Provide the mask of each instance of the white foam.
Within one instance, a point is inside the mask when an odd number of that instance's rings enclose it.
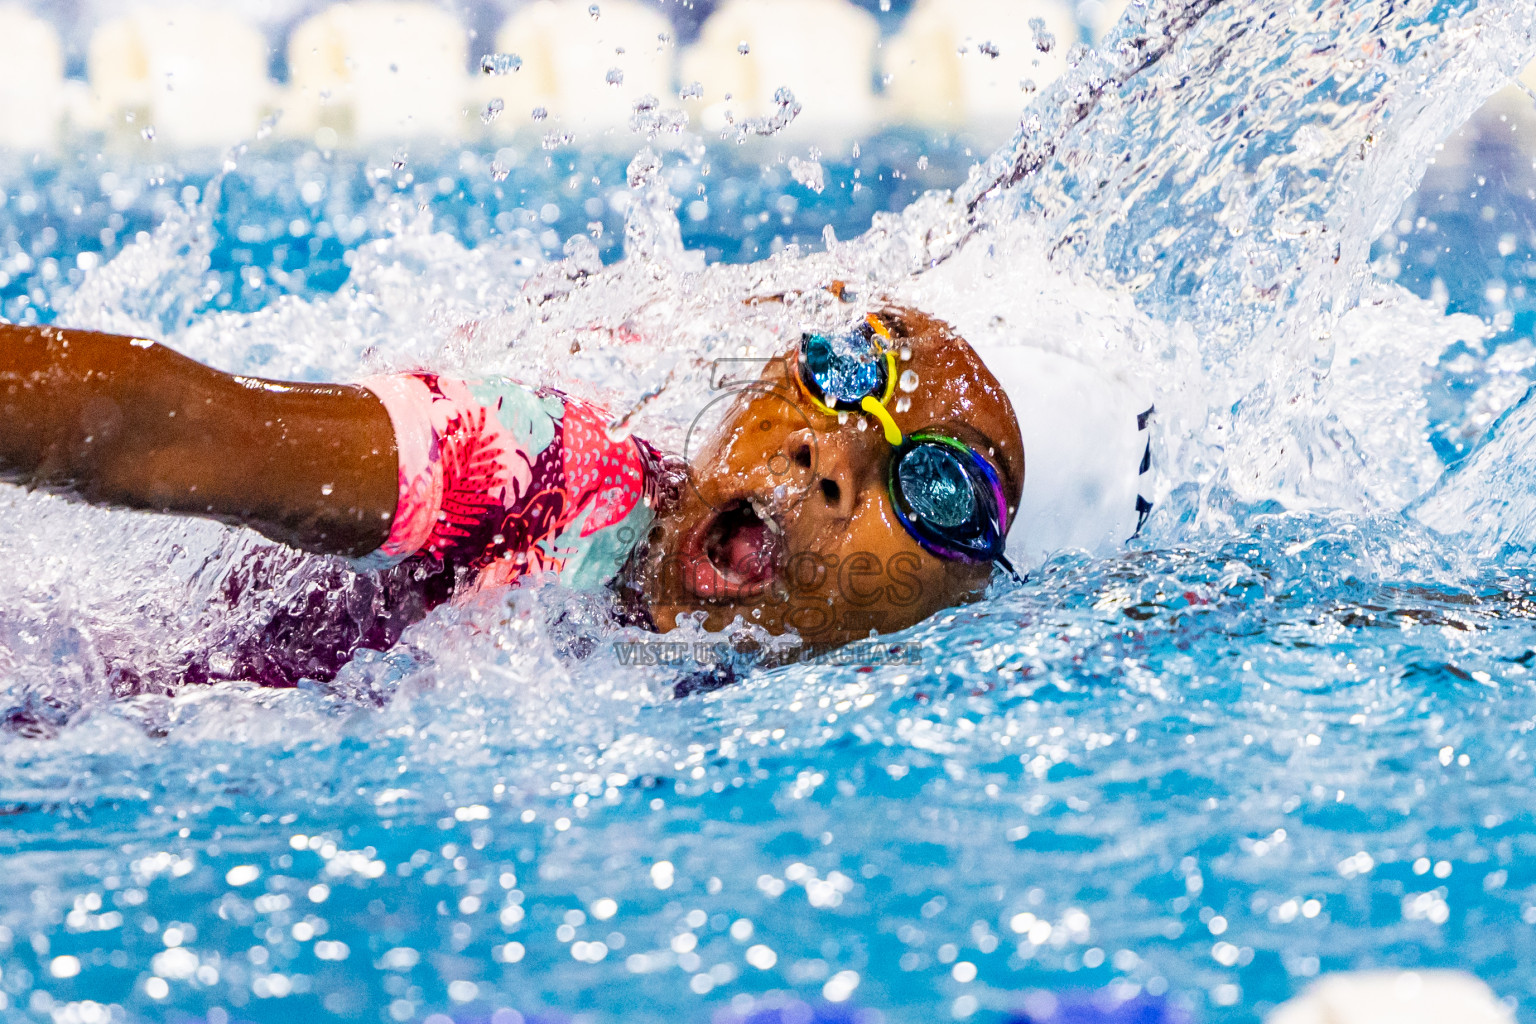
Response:
[[[588,0],[541,0],[518,10],[503,26],[495,38],[498,51],[522,59],[520,70],[496,76],[480,75],[476,90],[483,104],[496,97],[506,104],[505,112],[493,123],[500,133],[527,127],[576,133],[581,141],[629,123],[637,99],[649,95],[663,102],[672,96],[675,50],[667,17],[633,0],[608,0],[599,5],[600,16],[592,17]],[[542,107],[551,120],[535,121],[531,112]],[[628,139],[627,133],[618,133],[617,138]]]
[[[135,133],[153,128],[153,139],[181,147],[225,146],[255,134],[271,102],[273,90],[268,75],[269,46],[265,35],[230,11],[181,4],[169,7],[141,8],[101,25],[91,38],[88,63],[91,89],[101,122],[107,126],[124,125]]]
[[[1067,68],[1067,51],[1079,41],[1079,26],[1071,9],[1056,0],[918,0],[900,31],[885,47],[884,68],[888,81],[885,97],[893,116],[920,123],[999,130],[1013,127],[1035,92],[1053,83]],[[1047,35],[1037,35],[1029,23],[1036,18],[1044,22]]]
[[[0,6],[0,40],[4,40],[6,52],[0,63],[0,138],[8,148],[23,150],[51,150],[58,141],[64,104],[64,66],[59,38],[52,26],[17,6]]]
[[[1514,1017],[1497,999],[1485,983],[1468,974],[1449,971],[1398,972],[1383,971],[1339,974],[1323,978],[1301,996],[1280,1006],[1266,1019],[1266,1024],[1479,1024],[1512,1024]]]
[[[466,30],[453,15],[427,3],[368,0],[332,6],[298,26],[289,43],[290,82],[285,103],[287,112],[282,127],[289,134],[308,136],[324,128],[343,138],[364,142],[404,138],[458,138],[469,123],[466,92],[468,41]]]
[[[830,143],[872,130],[880,116],[873,85],[879,30],[874,17],[842,0],[726,0],[706,22],[697,43],[684,53],[679,74],[685,87],[697,81],[704,91],[696,106],[704,131],[716,132],[749,119],[769,119],[778,112],[777,92],[788,87],[803,109],[782,138]]]

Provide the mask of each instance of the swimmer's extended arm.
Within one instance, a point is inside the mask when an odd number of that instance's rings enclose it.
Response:
[[[377,397],[360,387],[275,383],[228,375],[204,366],[159,345],[122,337],[63,329],[0,325],[0,478],[28,486],[68,492],[95,503],[208,517],[252,528],[276,540],[309,551],[357,557],[374,552],[388,539],[398,497],[398,458],[390,417]]]

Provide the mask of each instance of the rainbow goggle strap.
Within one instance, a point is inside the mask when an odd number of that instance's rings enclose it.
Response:
[[[928,431],[904,436],[886,407],[895,391],[897,362],[891,332],[873,314],[850,332],[832,336],[808,333],[803,335],[798,368],[799,383],[814,406],[827,415],[863,412],[876,418],[896,453],[890,463],[888,485],[892,504],[903,527],[927,552],[944,559],[980,563],[1000,563],[1017,577],[1004,555],[1008,526],[1006,495],[996,470],[978,451],[955,439]]]

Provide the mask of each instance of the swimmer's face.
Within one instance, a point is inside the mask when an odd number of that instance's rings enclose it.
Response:
[[[771,360],[756,385],[744,391],[691,464],[693,486],[685,486],[678,506],[658,520],[639,580],[657,627],[669,632],[680,614],[703,610],[707,629],[719,631],[740,617],[775,634],[794,631],[811,644],[837,645],[908,628],[938,611],[979,597],[991,578],[993,566],[942,559],[926,551],[900,524],[888,493],[888,472],[894,452],[876,420],[867,415],[829,416],[806,399],[797,381],[798,339],[781,358]],[[928,429],[963,441],[989,460],[1003,481],[1010,521],[1019,503],[1025,466],[1019,427],[1005,392],[970,347],[940,322],[917,312],[898,310],[880,314],[903,355],[896,372],[916,374],[914,390],[898,389],[889,409],[904,434]]]

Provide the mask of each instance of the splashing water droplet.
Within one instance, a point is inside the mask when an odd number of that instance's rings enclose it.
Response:
[[[327,483],[322,485],[320,489],[323,496],[331,496],[334,492],[335,488],[333,483]]]
[[[912,402],[909,397],[904,396],[897,398],[894,404],[894,408],[897,413],[904,413],[910,410]]]
[[[750,45],[747,41],[742,41],[738,46],[737,51],[739,54],[744,56],[749,55],[751,50]]]
[[[988,41],[980,44],[978,47],[980,53],[993,59],[999,58],[1001,54],[1000,48],[994,42]]]
[[[616,87],[622,85],[624,81],[624,71],[620,67],[615,67],[608,70],[605,77],[606,83],[610,86]]]
[[[140,133],[142,138],[147,141],[153,141],[156,135],[156,131],[154,125],[148,125]]]
[[[919,384],[919,377],[915,371],[909,369],[904,371],[899,379],[899,386],[902,391],[909,394],[915,391]]]
[[[1049,32],[1043,19],[1037,17],[1029,20],[1029,26],[1034,38],[1036,48],[1042,53],[1049,53],[1054,47],[1056,43],[1056,37]]]
[[[658,99],[654,96],[648,94],[634,101],[630,127],[633,132],[655,139],[664,132],[679,134],[687,128],[689,121],[687,113],[680,109],[663,110]]]
[[[482,73],[495,76],[504,75],[518,71],[524,65],[521,57],[515,54],[507,53],[493,53],[483,55],[480,60],[480,66]]]
[[[728,136],[734,127],[737,143],[744,143],[749,136],[774,136],[794,122],[803,109],[793,92],[788,87],[781,87],[775,92],[774,99],[776,106],[775,112],[767,117],[749,118],[737,124],[729,124],[722,137]]]
[[[396,151],[392,159],[392,168],[397,171],[401,170],[405,167],[409,157],[408,152],[403,148]]]
[[[493,161],[490,167],[490,176],[492,180],[500,182],[506,180],[510,173],[511,168],[503,164],[499,161]]]
[[[570,144],[574,141],[574,137],[571,133],[551,132],[543,137],[542,144],[542,148],[546,150],[554,150]]]
[[[537,122],[545,120],[549,116],[547,108],[540,106],[533,108],[531,115],[532,119]]]
[[[493,98],[487,104],[481,114],[482,123],[488,125],[495,121],[503,111],[505,107],[504,101],[500,98]]]
[[[596,4],[591,4],[588,9],[588,13],[594,21],[598,20],[601,16],[600,6]]]
[[[803,160],[797,157],[791,157],[786,165],[794,181],[819,194],[825,191],[825,172],[823,166],[816,160]]]
[[[679,93],[679,98],[685,101],[691,99],[699,99],[703,97],[704,93],[704,89],[701,82],[695,81],[690,84],[683,87]]]

